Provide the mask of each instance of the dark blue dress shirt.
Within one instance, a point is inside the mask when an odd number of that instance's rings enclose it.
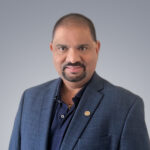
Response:
[[[61,98],[60,94],[61,84],[62,86],[62,81],[61,78],[56,92],[56,100],[54,106],[53,113],[53,117],[50,128],[50,137],[49,141],[50,143],[49,150],[59,150],[60,148],[61,143],[68,127],[71,120],[73,116],[78,104],[80,99],[87,84],[80,90],[72,100],[73,100],[74,104],[70,109],[68,107],[63,101]]]

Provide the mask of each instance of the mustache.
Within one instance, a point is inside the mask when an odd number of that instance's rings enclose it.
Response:
[[[79,62],[73,63],[70,62],[66,64],[63,66],[63,71],[69,66],[79,66],[83,68],[84,68],[85,71],[85,67],[86,68],[84,64]]]

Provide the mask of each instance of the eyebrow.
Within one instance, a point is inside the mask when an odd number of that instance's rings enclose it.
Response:
[[[89,44],[80,44],[75,47],[89,47]],[[56,47],[69,47],[67,45],[63,44],[56,44]]]
[[[57,44],[56,47],[69,47],[67,45],[63,44]]]
[[[81,44],[76,47],[85,47],[83,46],[87,47],[90,45],[88,44]]]

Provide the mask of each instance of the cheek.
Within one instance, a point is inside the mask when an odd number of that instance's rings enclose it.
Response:
[[[59,56],[57,55],[53,55],[53,60],[55,67],[58,72],[61,72],[61,68],[63,63],[63,59]]]
[[[97,55],[96,54],[92,55],[92,53],[88,58],[86,62],[87,64],[87,69],[91,70],[95,69],[97,61]]]
[[[56,69],[59,70],[59,69],[61,66],[61,65],[57,59],[54,59],[54,64]]]

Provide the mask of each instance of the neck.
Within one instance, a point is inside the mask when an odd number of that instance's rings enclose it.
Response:
[[[72,98],[75,97],[75,96],[81,89],[85,84],[86,83],[80,84],[82,83],[78,84],[69,82],[69,85],[67,82],[69,81],[64,81],[63,79],[63,83],[61,89],[61,95],[62,99],[64,102],[65,103],[68,105],[71,105],[69,104],[73,105],[73,103]]]
[[[73,97],[78,93],[83,86],[79,86],[71,85],[66,84],[63,82],[61,90],[61,93],[64,95],[69,95]]]

